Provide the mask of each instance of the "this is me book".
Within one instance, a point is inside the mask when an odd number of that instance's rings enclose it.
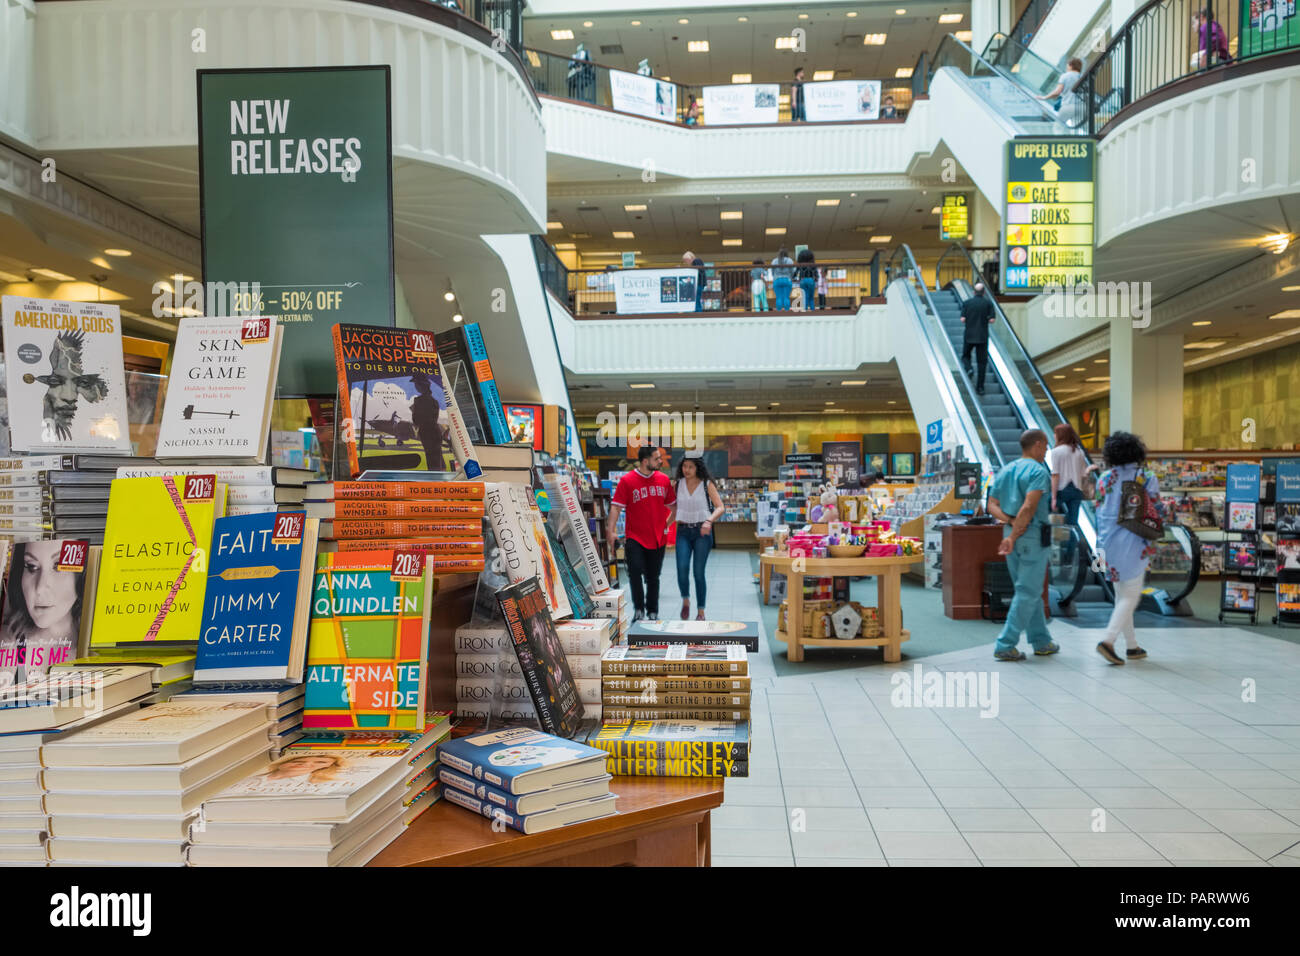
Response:
[[[196,681],[252,680],[302,682],[316,557],[318,522],[298,511],[224,517],[215,520],[203,618],[194,677]]]
[[[13,451],[38,453],[92,451],[131,454],[120,316],[118,306],[7,296],[0,297],[2,319],[8,406],[16,412],[8,417]]]
[[[498,590],[497,597],[513,647],[543,730],[567,738],[577,733],[583,714],[583,705],[540,586],[535,577]]]
[[[0,558],[0,565],[6,565],[3,617],[0,627],[0,687],[21,686],[46,674],[51,667],[76,657],[89,609],[85,605],[86,597],[93,599],[93,590],[87,592],[90,546],[84,541],[56,539],[12,544],[12,554]],[[0,551],[7,551],[10,546],[6,541]]]
[[[260,464],[266,461],[273,399],[283,330],[274,317],[194,317],[180,320],[155,455],[159,458],[218,458]]]

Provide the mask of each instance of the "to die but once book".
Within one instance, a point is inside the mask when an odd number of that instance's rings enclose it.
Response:
[[[553,554],[543,520],[531,488],[521,484],[488,482],[485,503],[495,542],[500,551],[500,562],[512,585],[536,576],[553,619],[558,620],[572,616],[572,610]]]
[[[535,577],[499,590],[497,596],[503,617],[541,725],[544,730],[562,737],[572,737],[578,730],[583,714],[583,705],[557,634],[541,587]]]
[[[118,306],[99,303],[66,302],[7,295],[0,298],[9,409],[10,444],[13,451],[35,453],[64,452],[113,452],[127,456],[131,452],[120,316]]]
[[[215,522],[194,680],[199,681],[258,680],[297,683],[302,681],[310,617],[318,522],[297,511],[218,518]]]
[[[434,578],[426,560],[417,576],[402,575],[396,563],[400,552],[382,551],[319,554],[312,592],[312,610],[307,656],[307,693],[303,725],[305,730],[414,731],[423,729],[427,676],[428,632]]]
[[[283,330],[274,317],[197,317],[180,319],[155,455],[160,459],[201,457],[264,463],[268,450],[271,415]]]
[[[354,481],[310,481],[306,483],[306,499],[314,502],[365,501],[436,501],[447,502],[464,500],[482,502],[486,490],[483,481],[446,481],[358,480]]]
[[[91,636],[91,645],[164,641],[194,641],[202,623],[207,564],[214,520],[224,514],[225,488],[210,474],[117,479],[113,482]]]

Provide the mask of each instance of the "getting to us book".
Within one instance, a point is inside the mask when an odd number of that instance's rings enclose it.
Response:
[[[119,307],[100,303],[58,301],[7,295],[0,297],[8,407],[16,412],[9,417],[12,450],[33,453],[70,452],[113,452],[129,456],[131,452]]]
[[[398,574],[399,551],[328,552],[317,557],[307,655],[306,694],[303,730],[414,731],[424,728],[429,617],[434,576],[423,560],[418,574]]]
[[[215,521],[201,629],[194,672],[194,681],[302,681],[316,556],[318,522],[298,511],[221,517]]]

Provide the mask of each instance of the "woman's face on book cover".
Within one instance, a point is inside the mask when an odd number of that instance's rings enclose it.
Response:
[[[54,541],[27,542],[24,549],[21,584],[23,596],[30,615],[37,628],[48,629],[58,625],[68,617],[77,599],[80,576],[74,573],[57,571],[57,564],[62,542]]]

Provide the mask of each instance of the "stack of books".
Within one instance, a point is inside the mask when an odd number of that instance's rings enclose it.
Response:
[[[609,792],[610,775],[605,772],[605,751],[530,728],[514,727],[461,737],[442,747],[440,776],[446,801],[525,833],[537,833],[614,814],[616,796]]]
[[[305,492],[305,484],[316,472],[304,469],[258,465],[184,465],[155,463],[151,460],[148,465],[125,465],[116,469],[117,478],[146,477],[160,477],[170,475],[215,474],[217,481],[227,486],[227,505],[224,513],[228,516],[301,510]]]
[[[750,695],[747,651],[743,645],[677,645],[618,646],[610,648],[602,657],[603,701],[603,718],[609,722],[674,720],[685,721],[748,721],[750,717]]]
[[[191,866],[361,866],[369,861],[440,797],[438,753],[450,733],[450,714],[427,714],[425,732],[400,735],[324,735],[308,737],[294,743],[270,767],[235,784],[204,802],[199,820],[191,827],[188,860]]]
[[[195,666],[196,652],[192,646],[156,647],[109,646],[97,648],[93,656],[78,658],[53,665],[52,670],[82,669],[125,665],[149,668],[154,691],[148,702],[157,702],[187,691],[192,685]]]
[[[301,683],[271,687],[259,682],[246,682],[231,681],[200,684],[176,696],[176,700],[185,700],[228,703],[241,701],[258,703],[268,708],[268,716],[272,723],[268,731],[271,758],[277,758],[286,747],[303,737],[303,719],[305,696],[305,684]]]
[[[482,481],[315,481],[306,483],[305,514],[320,520],[320,551],[324,553],[371,550],[379,540],[398,550],[422,551],[434,573],[482,571],[484,565],[482,527],[485,487]]]
[[[169,700],[95,725],[46,744],[41,749],[46,811],[50,814],[48,849],[51,862],[66,865],[184,865],[188,823],[202,801],[267,764],[269,720],[266,707],[258,703]]]
[[[586,735],[586,744],[607,752],[606,770],[613,775],[707,777],[748,777],[750,737],[748,721],[651,720],[610,722],[593,728]],[[659,679],[666,682],[711,682],[719,684],[743,682],[748,688],[748,678],[665,678]]]
[[[63,537],[81,540],[97,545],[103,543],[107,516],[110,486],[117,468],[124,463],[153,463],[153,459],[137,459],[114,455],[76,454],[53,454],[0,459],[0,533],[17,541],[32,541]]]
[[[621,588],[611,588],[591,596],[595,607],[591,615],[596,618],[607,618],[616,622],[617,627],[613,644],[625,644],[631,624],[631,602],[625,598],[625,591]]]

